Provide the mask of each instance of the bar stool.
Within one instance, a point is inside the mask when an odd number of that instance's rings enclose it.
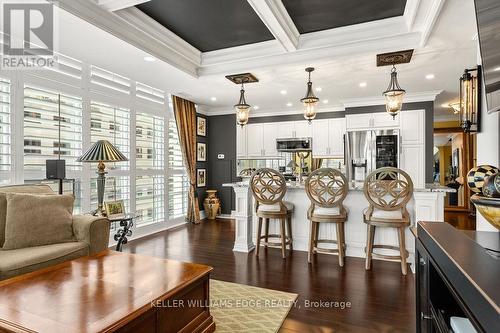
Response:
[[[322,168],[316,170],[310,174],[305,183],[305,189],[311,203],[308,213],[308,218],[310,221],[310,236],[308,254],[308,261],[310,264],[312,255],[316,253],[338,254],[339,263],[340,267],[344,265],[345,249],[345,240],[344,225],[348,216],[347,211],[343,205],[343,202],[348,192],[348,182],[346,178],[340,171],[330,168]],[[335,223],[337,236],[337,240],[323,239],[319,239],[319,227],[321,223]],[[337,248],[333,249],[319,247],[318,243],[324,243],[337,244]]]
[[[413,194],[413,184],[409,175],[402,170],[391,167],[383,167],[376,170],[369,174],[364,183],[364,194],[370,205],[364,212],[363,216],[364,221],[367,225],[367,245],[365,249],[366,255],[366,262],[365,266],[366,270],[370,270],[372,256],[382,258],[401,261],[402,275],[407,275],[407,264],[408,252],[405,245],[405,228],[410,225],[410,217],[406,207]],[[386,227],[397,228],[399,243],[399,247],[387,245],[374,245],[374,237],[376,227]],[[373,252],[373,248],[379,248],[399,251],[399,255],[392,255],[378,254]]]
[[[285,178],[278,172],[272,169],[266,168],[262,168],[255,171],[252,175],[250,181],[250,185],[252,193],[255,199],[255,209],[258,220],[257,240],[256,249],[256,256],[259,256],[260,240],[264,239],[264,246],[281,246],[282,256],[285,259],[285,252],[287,244],[290,250],[293,250],[291,217],[294,206],[290,203],[282,200],[287,190]],[[277,219],[280,223],[280,234],[269,234],[269,219]],[[263,220],[265,223],[265,235],[261,235]],[[268,238],[278,239],[279,241],[270,242]],[[287,235],[286,228],[289,230]]]

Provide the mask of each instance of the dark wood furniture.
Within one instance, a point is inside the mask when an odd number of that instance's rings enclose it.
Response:
[[[478,332],[500,332],[500,288],[498,283],[500,275],[500,260],[492,256],[480,245],[475,241],[476,235],[468,230],[467,234],[446,223],[434,222],[418,222],[416,234],[416,298],[417,332],[450,332],[450,317],[454,316],[468,318]],[[500,247],[500,234],[496,233],[496,245],[492,244],[494,237],[489,237],[490,247]],[[479,238],[483,237],[478,233]]]
[[[282,200],[287,190],[285,177],[273,169],[267,168],[262,168],[255,171],[250,180],[250,186],[256,203],[255,208],[258,219],[258,224],[256,242],[256,256],[260,255],[259,254],[261,239],[265,239],[263,243],[265,247],[272,246],[281,246],[282,258],[285,259],[285,253],[287,245],[293,251],[292,223],[291,218],[293,211],[293,205]],[[269,223],[270,219],[277,219],[280,223],[280,234],[269,234]],[[265,235],[261,235],[263,222],[265,223]],[[278,239],[278,241],[271,242],[268,238]]]
[[[364,194],[370,206],[364,211],[363,218],[364,223],[367,224],[367,245],[365,249],[366,255],[365,269],[370,271],[372,258],[373,257],[400,261],[402,274],[407,276],[407,259],[409,255],[405,243],[405,230],[410,224],[410,216],[406,208],[407,204],[412,197],[413,193],[413,183],[409,175],[403,170],[392,167],[383,167],[375,170],[368,175],[364,183]],[[397,229],[398,235],[399,247],[382,244],[374,244],[374,239],[376,227],[389,228],[393,228]],[[372,252],[376,248],[393,250],[398,251],[400,255],[390,255]]]
[[[212,268],[207,266],[151,257],[116,252],[107,250],[96,255],[75,260],[0,282],[0,332],[139,332],[213,332],[216,328],[208,306],[209,296],[209,275]]]
[[[338,170],[330,168],[320,168],[310,174],[305,183],[305,187],[306,193],[312,203],[308,211],[308,218],[310,221],[310,234],[308,254],[308,262],[311,263],[312,256],[316,253],[321,253],[338,254],[339,265],[344,267],[345,249],[345,237],[344,224],[347,220],[347,211],[343,205],[343,202],[348,192],[348,182],[345,176]],[[336,226],[337,239],[319,239],[319,228],[321,223],[334,223]],[[337,248],[334,249],[319,247],[321,243],[337,244]]]

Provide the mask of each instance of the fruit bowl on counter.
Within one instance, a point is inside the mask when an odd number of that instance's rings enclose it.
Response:
[[[500,230],[500,171],[498,168],[488,165],[483,165],[472,168],[469,172],[467,179],[469,189],[475,193],[470,199],[480,213],[491,225]]]

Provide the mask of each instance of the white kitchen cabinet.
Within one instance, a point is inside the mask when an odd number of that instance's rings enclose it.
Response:
[[[287,121],[289,122],[279,122],[278,130],[278,134],[277,138],[283,139],[284,138],[293,138],[295,133],[295,122],[291,121]]]
[[[264,124],[246,124],[247,130],[247,157],[261,157],[263,154],[263,138],[264,138],[263,134]]]
[[[331,156],[340,157],[344,157],[344,136],[346,129],[345,118],[335,118],[328,120],[329,126],[329,146],[330,150],[329,155]]]
[[[371,126],[371,118],[370,114],[356,114],[354,115],[346,115],[346,125],[347,129],[363,129],[370,128]]]
[[[264,123],[263,126],[263,156],[267,157],[271,157],[279,155],[276,149],[276,141],[278,133],[278,129],[281,123]]]
[[[237,125],[236,128],[237,149],[237,158],[245,158],[247,155],[247,126],[243,126]]]
[[[385,112],[380,112],[376,113],[371,113],[372,119],[372,127],[377,128],[399,128],[399,114],[397,115],[393,118],[389,113]]]
[[[313,130],[312,128],[313,133],[312,140],[312,147],[313,157],[328,156],[329,146],[329,122],[327,118],[323,120],[314,120],[312,124]]]
[[[333,119],[314,120],[312,124],[313,128],[313,157],[344,157],[344,143],[343,139],[345,131],[345,118],[335,118]]]
[[[403,111],[400,113],[401,127],[400,125],[401,130],[402,144],[405,145],[423,145],[425,142],[425,110],[412,110],[410,111]]]
[[[307,121],[303,120],[305,121],[298,121],[294,122],[295,126],[295,133],[294,133],[296,138],[303,138],[312,137],[312,124]]]
[[[366,129],[389,128],[399,128],[399,114],[394,118],[386,112],[378,112],[376,113],[369,113],[350,115],[346,115],[346,128],[349,130]]]
[[[402,145],[401,153],[400,158],[401,165],[401,169],[408,173],[412,180],[415,188],[425,188],[425,150],[424,145]]]

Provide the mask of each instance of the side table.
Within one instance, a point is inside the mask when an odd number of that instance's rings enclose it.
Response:
[[[115,222],[119,222],[120,228],[116,232],[113,239],[117,242],[115,250],[121,252],[122,250],[122,245],[127,243],[128,241],[127,237],[131,237],[132,233],[131,227],[132,228],[134,224],[134,220],[137,216],[134,214],[126,214],[125,216],[117,218],[109,219],[109,221],[113,223]]]

